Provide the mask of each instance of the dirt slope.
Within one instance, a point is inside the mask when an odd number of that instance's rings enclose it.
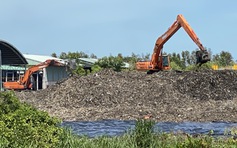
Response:
[[[147,115],[158,121],[175,121],[179,122],[184,121],[228,121],[237,122],[237,72],[233,71],[206,71],[184,72],[176,72],[172,71],[166,72],[161,72],[150,75],[142,72],[115,72],[111,70],[104,70],[100,72],[86,76],[77,77],[75,76],[71,77],[66,80],[44,90],[28,92],[16,92],[16,94],[21,100],[50,113],[50,115],[59,117],[64,120],[89,120],[112,119],[120,119],[124,120],[142,118]]]

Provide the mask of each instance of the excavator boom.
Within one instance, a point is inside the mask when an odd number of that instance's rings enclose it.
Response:
[[[137,70],[155,72],[155,71],[166,70],[170,69],[169,58],[170,57],[162,55],[162,52],[163,46],[182,26],[187,33],[190,37],[196,44],[199,48],[200,50],[196,53],[197,63],[204,63],[210,60],[208,52],[205,49],[201,43],[199,39],[186,20],[182,15],[178,15],[176,20],[166,32],[157,39],[155,45],[151,59],[151,61],[147,62],[137,62],[136,65]]]
[[[205,49],[197,36],[186,20],[183,16],[184,15],[178,15],[177,18],[177,22],[179,22],[179,23],[187,33],[190,37],[196,44],[199,48],[200,50],[204,51]]]

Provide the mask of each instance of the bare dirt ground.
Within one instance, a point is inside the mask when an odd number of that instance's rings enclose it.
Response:
[[[226,70],[220,71],[208,71],[178,72],[172,71],[155,73],[149,76],[144,72],[115,72],[111,70],[103,70],[103,71],[85,76],[74,76],[67,79],[44,90],[34,91],[28,91],[16,92],[16,94],[21,101],[26,102],[41,110],[46,111],[52,116],[58,117],[65,121],[88,121],[106,119],[112,119],[131,120],[140,118],[149,117],[158,121],[170,121],[174,122],[191,121],[224,121],[237,122],[237,71],[230,71]]]

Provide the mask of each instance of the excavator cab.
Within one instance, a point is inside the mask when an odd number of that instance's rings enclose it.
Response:
[[[199,64],[200,65],[205,63],[209,61],[210,61],[210,53],[209,55],[208,51],[204,50],[200,50],[196,51],[196,64]]]
[[[162,65],[164,70],[169,70],[170,68],[170,63],[169,56],[167,55],[162,55]]]

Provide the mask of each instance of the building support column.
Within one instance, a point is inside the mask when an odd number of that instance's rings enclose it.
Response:
[[[40,89],[39,88],[39,71],[37,71],[36,84],[36,90]]]

